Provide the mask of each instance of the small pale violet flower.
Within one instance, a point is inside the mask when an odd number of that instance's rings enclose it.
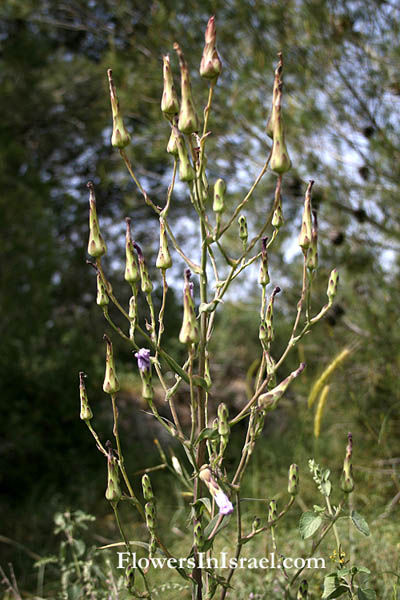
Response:
[[[139,370],[142,371],[146,371],[150,369],[150,350],[143,348],[141,348],[136,354],[135,352],[135,357],[137,358]]]
[[[226,495],[222,490],[220,490],[214,496],[216,504],[218,505],[220,514],[224,515],[228,515],[232,513],[234,509],[232,504],[229,499]]]

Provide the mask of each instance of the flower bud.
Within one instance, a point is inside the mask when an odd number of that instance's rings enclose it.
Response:
[[[106,307],[109,302],[109,298],[106,291],[106,288],[99,273],[97,273],[97,291],[96,302],[99,306],[104,307],[105,305]]]
[[[276,520],[278,515],[277,510],[277,503],[274,499],[270,501],[268,508],[268,523],[270,523]]]
[[[130,135],[126,130],[124,125],[122,116],[120,112],[118,98],[117,98],[115,86],[112,77],[112,71],[110,68],[107,72],[108,76],[112,111],[113,117],[113,130],[111,140],[112,147],[116,147],[121,149],[127,146],[130,142]]]
[[[174,43],[174,48],[178,55],[181,74],[181,103],[178,121],[178,128],[182,133],[189,134],[197,132],[199,129],[199,120],[194,105],[191,88],[189,72],[188,67],[178,43]]]
[[[307,253],[306,264],[307,268],[311,271],[315,271],[318,266],[318,231],[317,214],[315,210],[312,210],[313,224],[311,234],[311,243],[308,249]]]
[[[252,524],[252,533],[256,532],[259,529],[261,522],[260,518],[256,516],[257,517],[254,517]]]
[[[225,211],[224,203],[226,187],[225,181],[221,178],[216,181],[214,188],[213,211],[217,213],[221,213]]]
[[[268,390],[269,390],[273,389],[276,385],[276,365],[275,361],[269,352],[267,353],[266,354],[266,372],[268,377],[269,377],[267,386]]]
[[[268,262],[267,245],[268,237],[262,237],[262,247],[261,262],[259,276],[258,281],[260,285],[265,286],[270,282],[270,279],[268,271]]]
[[[106,499],[111,503],[116,505],[121,498],[122,494],[120,486],[119,475],[118,463],[116,458],[110,452],[107,459],[108,477],[107,488],[105,494]]]
[[[286,146],[282,113],[281,109],[282,95],[282,84],[280,84],[277,94],[275,105],[275,114],[273,128],[273,143],[270,161],[270,168],[275,172],[279,174],[283,174],[291,169],[291,163]]]
[[[288,493],[293,496],[296,496],[298,492],[299,482],[299,469],[297,464],[292,464],[289,469],[288,484]]]
[[[201,522],[197,522],[194,527],[194,543],[197,549],[201,550],[204,544],[204,539],[202,527]]]
[[[310,180],[306,191],[302,221],[301,231],[300,233],[298,242],[304,253],[306,253],[311,244],[312,238],[312,219],[311,196],[311,192],[314,181]]]
[[[330,305],[332,304],[335,296],[336,296],[338,283],[339,279],[339,275],[337,270],[336,268],[332,270],[329,279],[327,293],[329,304]]]
[[[216,49],[216,36],[215,19],[214,16],[209,19],[205,33],[205,46],[204,48],[200,66],[200,76],[210,79],[216,79],[221,73],[222,69],[222,65]]]
[[[274,125],[276,118],[276,112],[275,105],[279,88],[281,81],[281,77],[283,66],[282,57],[282,53],[278,53],[279,61],[275,71],[273,90],[272,106],[271,113],[267,123],[266,130],[267,135],[271,138],[273,138]]]
[[[151,294],[153,287],[152,283],[150,280],[149,276],[142,251],[139,245],[135,242],[133,242],[133,246],[136,251],[138,256],[140,276],[141,282],[141,289],[144,294]]]
[[[88,253],[91,256],[96,258],[100,257],[106,253],[107,249],[106,245],[100,232],[99,224],[97,215],[95,195],[94,192],[94,187],[92,182],[88,182],[87,186],[89,189],[89,202],[90,206],[89,217],[89,230]]]
[[[282,290],[278,286],[274,288],[272,293],[267,307],[265,320],[266,334],[266,339],[268,343],[272,342],[274,340],[273,317],[273,307],[275,296]]]
[[[179,341],[183,344],[197,343],[200,337],[199,332],[199,328],[196,320],[193,296],[193,285],[190,281],[191,273],[189,269],[185,269],[185,281],[183,297],[184,301],[183,312],[183,319],[179,337]]]
[[[303,371],[305,367],[305,363],[301,363],[298,369],[294,371],[277,386],[268,392],[260,396],[258,400],[258,406],[263,409],[274,410],[285,392],[294,378],[296,378]]]
[[[298,591],[297,598],[297,600],[307,600],[308,596],[308,584],[306,580],[303,580],[300,584]]]
[[[163,78],[164,84],[162,97],[161,104],[161,111],[165,114],[167,118],[171,118],[179,112],[179,103],[176,91],[175,90],[173,82],[173,77],[170,64],[170,60],[168,55],[163,56]]]
[[[247,245],[248,235],[247,221],[245,216],[241,215],[238,219],[239,229],[239,237],[242,241],[243,249],[245,250]]]
[[[104,392],[112,395],[118,392],[120,388],[120,384],[116,375],[114,358],[113,353],[113,348],[112,343],[108,336],[104,335],[103,339],[105,340],[107,345],[106,358],[106,363],[105,376],[103,386],[103,390]]]
[[[80,388],[80,419],[85,420],[89,420],[93,418],[93,414],[89,404],[84,379],[85,376],[83,372],[79,372]]]
[[[175,127],[172,127],[175,137],[176,143],[178,151],[179,163],[179,177],[182,182],[192,182],[195,178],[195,172],[191,164],[189,156],[187,151],[185,142],[183,138]]]
[[[133,243],[131,238],[131,234],[130,227],[131,220],[128,216],[126,219],[126,234],[125,253],[126,257],[125,268],[125,272],[124,277],[127,282],[132,285],[136,284],[140,279],[140,275],[134,251]]]
[[[167,146],[167,152],[172,155],[176,157],[180,156],[178,150],[176,128],[172,127],[171,132]]]
[[[136,353],[135,352],[135,357],[137,358],[140,376],[142,381],[142,397],[145,401],[152,402],[154,395],[152,384],[152,377],[150,355],[150,350],[143,348]]]
[[[344,492],[349,493],[353,491],[354,487],[354,482],[352,474],[352,435],[349,431],[348,436],[348,443],[346,449],[346,455],[344,460],[343,471],[341,477],[341,488]]]
[[[146,503],[145,508],[145,514],[146,524],[148,529],[151,534],[155,532],[156,522],[156,508],[153,502],[151,501],[150,501]]]
[[[156,267],[160,269],[165,270],[172,266],[172,261],[168,247],[167,239],[164,220],[160,217],[160,243],[159,250],[156,262]]]
[[[148,475],[149,474],[144,474],[142,478],[142,486],[144,499],[147,501],[154,501],[154,494],[152,488],[150,479]]]
[[[279,229],[284,223],[283,215],[282,210],[282,200],[280,190],[280,181],[278,181],[275,192],[274,204],[275,208],[272,219],[271,224],[275,229]]]

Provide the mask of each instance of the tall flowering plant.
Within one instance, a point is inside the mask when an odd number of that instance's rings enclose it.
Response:
[[[142,248],[132,239],[131,222],[127,217],[125,280],[132,290],[129,305],[124,307],[115,296],[102,264],[107,248],[100,231],[93,184],[89,182],[90,232],[88,251],[97,274],[97,300],[111,329],[132,348],[142,383],[142,396],[155,418],[171,437],[181,444],[187,459],[185,468],[173,457],[171,469],[190,492],[190,515],[193,537],[188,553],[190,567],[177,564],[176,570],[192,589],[192,599],[232,596],[233,567],[222,575],[211,569],[200,569],[201,553],[212,557],[216,538],[232,516],[236,519],[235,557],[239,559],[244,543],[269,530],[273,535],[278,523],[293,505],[299,487],[299,468],[294,464],[289,467],[288,498],[280,512],[274,500],[268,502],[268,519],[264,524],[256,518],[251,531],[245,532],[242,515],[241,483],[269,412],[276,409],[291,383],[301,374],[305,366],[301,364],[283,380],[279,380],[280,367],[298,342],[324,317],[334,301],[339,275],[333,268],[327,286],[327,302],[315,315],[311,309],[312,286],[318,267],[318,238],[317,219],[312,207],[312,180],[306,189],[299,243],[304,258],[301,289],[291,332],[285,350],[278,357],[274,346],[275,328],[274,319],[280,287],[271,287],[268,254],[284,223],[282,198],[285,173],[292,167],[285,136],[283,112],[283,57],[279,52],[274,81],[271,112],[266,132],[272,139],[271,149],[260,172],[244,198],[233,208],[229,208],[229,191],[223,178],[210,184],[207,173],[207,144],[213,97],[223,67],[216,47],[216,28],[213,16],[208,22],[200,71],[208,86],[208,98],[201,121],[193,97],[188,64],[179,43],[174,45],[178,60],[181,80],[180,100],[175,89],[170,56],[164,56],[161,111],[170,125],[170,136],[166,148],[173,162],[172,175],[164,207],[159,207],[153,202],[136,175],[127,150],[131,138],[125,126],[111,70],[108,71],[113,121],[112,144],[118,151],[146,204],[152,208],[160,226],[160,241],[156,264],[162,283],[162,304],[157,316],[152,297],[153,287]],[[215,317],[232,282],[254,263],[259,265],[260,312],[259,321],[260,361],[251,399],[237,412],[223,403],[218,404],[216,416],[210,413],[208,400],[213,387],[210,372],[208,347],[214,331]],[[118,425],[117,397],[120,385],[117,377],[112,341],[105,335],[107,355],[103,390],[110,396],[114,419],[114,444],[103,444],[92,425],[93,415],[85,389],[84,374],[80,373],[81,418],[88,426],[107,462],[108,478],[106,497],[112,506],[126,551],[132,551],[118,509],[120,501],[129,499],[145,523],[149,534],[149,557],[159,554],[167,558],[176,558],[166,545],[157,526],[156,502],[149,475],[142,476],[143,499],[136,495],[125,467]],[[186,264],[183,287],[183,315],[179,339],[188,354],[182,365],[164,348],[163,341],[168,269],[172,266],[174,251]],[[199,263],[190,258],[179,244],[170,226],[169,213],[177,176],[186,186],[188,199],[197,218],[201,252]],[[250,238],[245,215],[264,175],[276,179],[275,194],[268,202],[269,211],[259,230]],[[233,471],[225,469],[224,459],[232,430],[238,423],[245,424],[242,452]],[[148,574],[138,566],[138,577],[129,566],[126,575],[126,586],[134,596],[151,597],[152,592]],[[191,426],[187,429],[183,426],[174,400],[183,382],[189,385],[188,401],[191,411]],[[169,421],[160,417],[154,400],[153,380],[157,376],[172,415]],[[226,234],[236,227],[242,250],[235,258],[230,256],[225,246]],[[352,490],[351,447],[349,442],[342,482],[345,494]],[[146,328],[142,327],[138,312],[138,294],[143,295],[147,305]],[[126,319],[126,328],[117,327],[109,311],[110,305]],[[297,598],[307,598],[307,581],[301,581]],[[341,512],[328,507],[331,528]],[[166,368],[175,373],[175,383],[170,387],[165,376]],[[194,283],[199,284],[200,302],[195,302]],[[296,582],[301,570],[287,583],[288,591]],[[169,462],[162,451],[163,461]]]

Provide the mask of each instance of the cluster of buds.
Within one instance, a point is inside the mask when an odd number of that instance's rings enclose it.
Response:
[[[152,377],[150,355],[150,350],[143,348],[134,354],[136,359],[137,359],[139,371],[142,382],[142,396],[143,400],[151,403],[153,399],[154,395],[152,384]]]
[[[84,380],[85,374],[82,372],[79,373],[80,389],[80,419],[87,421],[93,419],[93,414],[89,404],[85,385]]]
[[[265,410],[274,410],[287,389],[294,378],[298,377],[305,367],[305,363],[301,363],[297,370],[294,371],[277,386],[268,392],[259,396],[258,403],[259,407]]]
[[[105,254],[107,250],[106,244],[101,234],[97,215],[96,202],[93,183],[89,181],[86,186],[89,188],[89,203],[90,207],[89,212],[89,230],[88,253],[91,256],[95,258],[99,258]]]
[[[106,356],[106,364],[105,375],[103,385],[103,391],[108,394],[112,395],[116,394],[120,390],[120,385],[116,373],[114,357],[113,352],[113,346],[111,341],[109,337],[105,334],[103,339],[105,340],[107,345]]]
[[[205,33],[205,46],[204,48],[200,66],[200,75],[205,78],[213,80],[216,80],[221,73],[222,69],[222,64],[216,48],[216,35],[215,18],[211,17],[208,22]]]
[[[299,484],[299,468],[297,464],[292,464],[289,469],[288,482],[288,493],[292,496],[296,496],[298,492]]]
[[[232,504],[227,496],[223,491],[213,476],[209,465],[205,464],[200,469],[199,475],[200,479],[204,482],[215,501],[219,509],[220,514],[224,515],[228,515],[232,513],[234,509]]]
[[[191,273],[189,269],[185,269],[185,280],[183,296],[184,303],[183,308],[183,319],[179,337],[179,341],[183,344],[188,344],[197,343],[199,340],[199,328],[196,320],[194,300],[193,297],[193,285],[190,281]]]
[[[112,449],[110,444],[108,444],[107,467],[107,471],[108,475],[107,480],[107,486],[105,494],[106,499],[114,506],[116,506],[121,498],[122,495],[119,478],[119,468],[117,460],[113,454]]]
[[[288,171],[291,167],[291,163],[286,146],[284,130],[284,126],[282,112],[282,68],[283,70],[282,54],[279,52],[279,62],[275,72],[272,106],[272,112],[267,124],[267,133],[273,140],[273,144],[271,153],[270,166],[272,170],[281,175]]]
[[[108,76],[113,120],[113,130],[111,140],[112,146],[122,149],[126,147],[130,142],[130,135],[126,130],[123,121],[122,115],[120,111],[119,103],[115,87],[112,76],[112,71],[110,68],[107,72]]]
[[[352,433],[348,432],[348,443],[346,449],[346,455],[344,461],[343,467],[343,471],[341,477],[341,488],[344,492],[349,493],[353,491],[354,487],[354,482],[352,474]]]

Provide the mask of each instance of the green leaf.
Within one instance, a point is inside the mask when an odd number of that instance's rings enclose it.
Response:
[[[205,439],[214,440],[218,439],[219,437],[218,430],[213,428],[204,428],[200,433],[195,443],[197,444],[203,440]]]
[[[345,586],[341,585],[338,577],[336,573],[327,575],[324,579],[324,589],[322,599],[326,599],[337,598],[339,597],[349,589]]]
[[[359,588],[357,592],[358,599],[361,600],[376,600],[376,594],[374,590],[370,589],[363,589]]]
[[[371,574],[371,571],[367,568],[363,566],[360,566],[356,568],[357,572],[369,574]]]
[[[300,518],[299,525],[300,533],[303,539],[306,539],[312,536],[318,529],[322,523],[322,516],[316,515],[313,511],[309,511],[302,514]]]
[[[366,520],[357,511],[353,510],[351,513],[351,519],[354,525],[363,535],[368,536],[370,535],[370,532],[368,524]]]
[[[212,532],[217,522],[220,518],[220,514],[217,514],[208,524],[204,531],[204,535],[203,533],[205,540]],[[213,537],[223,528],[227,526],[231,517],[231,514],[224,516]]]

